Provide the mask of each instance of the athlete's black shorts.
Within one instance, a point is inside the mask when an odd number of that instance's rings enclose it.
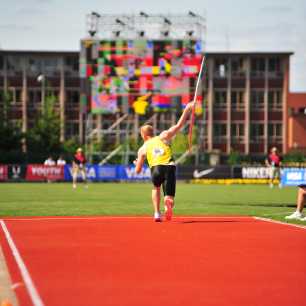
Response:
[[[153,166],[151,169],[151,176],[152,182],[155,187],[160,187],[162,184],[164,196],[165,195],[171,196],[175,197],[176,182],[176,166],[174,165],[156,165],[158,166]]]

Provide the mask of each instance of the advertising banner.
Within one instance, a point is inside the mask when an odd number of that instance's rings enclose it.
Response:
[[[271,168],[267,167],[242,167],[242,178],[249,179],[266,179],[270,178],[271,170]]]
[[[120,180],[126,180],[130,181],[130,180],[134,181],[141,180],[149,180],[151,179],[151,175],[150,168],[146,166],[143,167],[141,172],[138,175],[135,171],[135,166],[133,165],[129,165],[131,166],[118,166],[117,172],[119,181]]]
[[[189,166],[180,166],[177,171],[177,175],[178,179],[183,179],[187,180],[192,179],[223,179],[230,178],[232,177],[231,168],[230,166],[201,166],[197,167]]]
[[[8,178],[8,166],[6,165],[0,165],[0,181],[6,181]]]
[[[306,184],[306,169],[304,168],[285,168],[282,170],[281,181],[282,185],[285,186],[296,186],[302,184]]]
[[[125,180],[129,181],[142,180],[148,180],[151,178],[150,169],[145,166],[139,174],[136,174],[134,165],[130,165],[126,166],[122,165],[102,165],[104,166],[96,165],[91,165],[87,164],[86,167],[86,176],[89,181],[114,181]],[[65,173],[64,175],[65,181],[72,181],[72,169],[71,165],[65,165]],[[78,173],[78,180],[82,179],[81,173]]]
[[[26,175],[26,171],[27,167],[25,165],[21,165],[15,164],[13,165],[8,165],[8,179],[11,181],[22,181],[25,179]]]
[[[87,164],[86,167],[86,176],[87,180],[92,181],[97,181],[99,180],[98,165],[91,165]],[[65,165],[64,170],[64,180],[67,181],[72,181],[72,165]],[[82,179],[82,176],[80,172],[79,171],[77,178],[78,180]]]
[[[64,167],[62,166],[47,166],[39,164],[31,164],[27,166],[26,176],[26,180],[31,181],[54,181],[63,180],[64,178]]]
[[[103,166],[97,166],[98,178],[99,181],[113,181],[118,180],[117,171],[118,173],[117,168],[121,166],[111,165],[105,165]]]

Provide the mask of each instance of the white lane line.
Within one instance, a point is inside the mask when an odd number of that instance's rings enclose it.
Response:
[[[50,221],[55,220],[53,221],[64,220],[78,220],[76,221],[83,220],[138,220],[143,220],[151,219],[154,217],[144,216],[107,216],[79,217],[69,216],[67,217],[43,217],[21,218],[5,218],[5,221]],[[253,216],[175,216],[174,215],[173,220],[182,219],[208,219],[206,220],[215,219],[225,219],[252,220]]]
[[[37,291],[26,266],[9,232],[4,221],[0,219],[0,222],[1,226],[6,238],[20,271],[29,294],[31,299],[34,306],[43,306],[44,304]]]
[[[286,226],[293,227],[301,229],[306,230],[306,226],[297,224],[283,222],[267,218],[258,217],[254,217],[254,219],[261,221],[277,224]]]

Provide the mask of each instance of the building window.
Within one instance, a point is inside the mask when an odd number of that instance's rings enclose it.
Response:
[[[261,140],[263,138],[264,134],[264,125],[262,124],[257,124],[253,123],[255,124],[251,124],[250,129],[250,138],[252,142],[257,142]]]
[[[251,60],[251,72],[252,76],[263,76],[265,72],[265,58],[254,58],[252,59]]]
[[[277,124],[275,123],[271,123],[273,124],[268,124],[268,136],[274,138],[282,137],[282,124],[278,123]]]
[[[245,108],[244,97],[244,91],[242,90],[233,90],[231,93],[231,108],[234,110],[243,110]]]
[[[215,90],[214,95],[214,103],[213,105],[214,109],[226,109],[226,100],[227,92],[224,90]]]
[[[78,136],[79,134],[79,126],[78,122],[66,122],[65,127],[66,133],[65,133],[67,138],[75,136]]]
[[[227,135],[227,131],[226,124],[217,124],[215,123],[213,127],[214,137],[223,137]]]
[[[56,58],[46,58],[43,60],[43,64],[44,72],[47,76],[56,76],[54,75],[59,74],[59,69],[60,65],[59,64],[59,60]]]
[[[282,91],[280,90],[270,90],[268,93],[268,106],[270,110],[281,110],[282,108]]]
[[[244,59],[241,57],[237,57],[239,58],[232,58],[231,61],[231,72],[232,76],[244,76],[245,74]]]
[[[231,139],[232,143],[243,143],[244,139],[245,131],[244,132],[245,125],[241,123],[233,123],[235,124],[231,124]]]
[[[224,78],[227,76],[228,70],[228,59],[222,58],[218,58],[220,59],[215,59],[214,70],[214,75],[215,77]]]
[[[41,91],[36,89],[29,89],[28,92],[28,103],[29,107],[35,107],[35,103],[36,104],[41,102]]]
[[[231,124],[231,136],[234,137],[239,137],[244,136],[244,131],[245,125],[241,123],[233,123],[235,124]]]
[[[30,58],[29,61],[29,73],[32,75],[37,76],[39,74],[43,73],[43,63],[41,59],[39,58]]]
[[[268,71],[270,72],[281,71],[281,63],[280,58],[276,57],[278,58],[269,58],[268,63]]]
[[[7,66],[8,74],[14,76],[21,76],[22,74],[23,69],[22,60],[21,58],[14,56],[8,56],[7,59]]]
[[[77,57],[76,57],[69,56],[65,58],[65,63],[66,67],[68,67],[73,71],[74,71],[78,72],[79,70],[79,62]]]
[[[0,70],[4,70],[4,57],[0,55]]]
[[[227,125],[223,123],[217,124],[219,123],[215,123],[213,126],[213,139],[214,143],[224,143],[226,142],[227,130]]]
[[[251,109],[255,110],[256,109],[263,109],[264,107],[264,90],[251,90],[251,99],[250,103],[251,105]]]
[[[66,98],[67,104],[77,106],[79,104],[80,98],[80,94],[78,90],[67,90],[66,94]]]

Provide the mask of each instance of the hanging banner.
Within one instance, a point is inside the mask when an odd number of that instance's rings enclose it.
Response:
[[[0,165],[0,181],[6,181],[8,178],[8,166],[6,165]]]
[[[26,175],[26,171],[27,167],[24,165],[20,165],[14,164],[16,165],[9,165],[8,168],[8,177],[9,181],[21,181],[25,179]]]
[[[304,184],[306,184],[306,169],[304,168],[285,168],[282,170],[281,181],[282,185],[285,186],[296,186]]]
[[[37,164],[31,164],[27,166],[26,176],[26,180],[31,181],[54,181],[63,180],[64,178],[64,166],[48,166]]]

